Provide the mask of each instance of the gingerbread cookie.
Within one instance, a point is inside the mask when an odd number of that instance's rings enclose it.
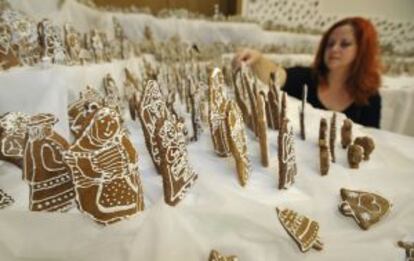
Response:
[[[302,102],[300,110],[300,135],[303,141],[304,140],[306,139],[305,128],[305,108],[307,97],[308,90],[308,86],[306,84],[303,86],[302,95]]]
[[[305,252],[313,248],[317,250],[323,250],[323,244],[320,240],[318,235],[319,229],[319,224],[305,216],[301,216],[296,212],[292,210],[288,209],[280,210],[279,208],[275,208],[280,222],[284,228],[288,233],[295,241],[302,252]]]
[[[326,119],[322,118],[320,121],[319,138],[320,158],[320,172],[322,176],[327,175],[329,171],[330,165],[330,156],[328,143],[327,132],[327,123]]]
[[[188,155],[185,138],[183,131],[183,123],[175,119],[175,117],[164,118],[159,119],[156,124],[155,136],[157,140],[157,146],[160,152],[160,168],[163,179],[164,197],[166,203],[172,206],[174,206],[182,200],[188,191],[193,185],[198,176],[188,162]]]
[[[235,80],[234,78],[235,86],[235,98],[238,105],[241,110],[244,122],[245,122],[247,126],[251,129],[253,129],[252,117],[251,117],[249,109],[249,102],[247,97],[246,96],[246,92],[243,87],[241,76],[241,70],[239,70],[239,71],[235,73]]]
[[[145,139],[145,143],[155,167],[158,173],[161,173],[160,158],[159,151],[155,134],[156,124],[157,120],[167,118],[169,117],[169,113],[164,100],[163,100],[161,91],[156,81],[150,80],[145,87],[144,92],[142,98],[140,102],[139,111],[139,116]]]
[[[279,91],[279,87],[277,86],[277,82],[276,75],[273,71],[270,75],[270,79],[271,79],[270,83],[269,88],[268,98],[271,111],[271,115],[273,129],[278,130],[279,130],[279,122],[280,124],[279,115],[280,115],[279,108],[280,104]]]
[[[265,109],[266,103],[265,98],[263,92],[260,92],[257,96],[257,102],[256,100],[257,107],[257,111],[258,115],[255,117],[257,122],[257,126],[259,137],[261,156],[261,160],[262,166],[267,167],[269,166],[269,153],[267,135],[267,129],[266,108]]]
[[[247,139],[244,125],[242,117],[241,112],[237,105],[234,101],[229,101],[227,105],[226,114],[226,118],[229,137],[228,138],[230,144],[230,148],[234,158],[235,158],[237,172],[240,184],[243,186],[245,186],[249,177],[250,165],[250,161],[248,157],[247,150]]]
[[[3,191],[4,190],[0,189],[0,209],[2,209],[11,205],[14,203],[14,199]]]
[[[0,160],[5,160],[10,162],[21,168],[23,164],[23,157],[27,139],[27,125],[29,121],[29,116],[23,113],[19,112],[10,112],[5,114],[0,117]]]
[[[66,163],[71,169],[76,193],[76,200],[79,210],[87,215],[99,223],[105,225],[116,222],[136,214],[144,209],[143,194],[139,173],[138,164],[138,154],[128,136],[125,129],[121,127],[120,116],[115,109],[107,107],[102,107],[94,113],[90,123],[82,134],[64,155],[64,159]]]
[[[92,114],[97,110],[103,106],[103,103],[99,93],[96,90],[89,86],[87,86],[86,89],[81,92],[79,99],[70,104],[68,107],[69,124],[70,130],[75,137],[76,138],[80,137],[84,129],[89,122]]]
[[[342,201],[339,207],[340,212],[346,216],[352,217],[362,229],[367,230],[371,227],[370,226],[376,223],[388,212],[390,208],[390,204],[388,200],[376,194],[367,192],[350,190],[342,188],[340,191]]]
[[[348,147],[352,142],[352,121],[349,119],[345,119],[341,128],[341,142],[342,146],[344,149]]]
[[[258,132],[257,117],[258,113],[257,110],[256,93],[254,89],[255,88],[252,73],[247,67],[243,65],[241,68],[242,83],[244,87],[243,87],[247,95],[250,107],[251,117],[251,129],[255,134],[257,138],[259,134]]]
[[[80,62],[80,53],[82,48],[81,46],[80,33],[76,31],[72,25],[67,23],[64,26],[64,37],[66,49],[66,51],[70,59],[72,64],[79,64]]]
[[[294,183],[297,172],[296,159],[294,147],[294,143],[293,130],[289,123],[289,119],[284,119],[280,128],[278,136],[278,150],[279,172],[279,180],[278,189],[287,189]]]
[[[363,148],[364,152],[364,160],[369,160],[371,154],[375,148],[375,144],[373,139],[367,136],[363,136],[365,137],[358,137],[354,140],[354,144],[359,145]]]
[[[75,194],[73,184],[71,171],[63,161],[63,152],[69,148],[69,143],[57,133],[53,131],[53,127],[57,120],[53,114],[43,114],[33,115],[27,125],[28,127],[28,139],[25,150],[24,157],[23,179],[28,183],[30,191],[29,205],[29,209],[33,211],[66,211],[73,205]]]
[[[90,45],[90,51],[92,54],[93,58],[96,63],[100,63],[104,61],[104,46],[99,32],[97,29],[93,29],[90,33],[90,39],[89,37]]]
[[[329,138],[329,149],[330,147],[331,158],[332,162],[336,162],[335,151],[336,133],[336,113],[334,112],[331,119],[330,123]]]
[[[414,261],[414,242],[408,242],[398,241],[397,243],[399,247],[405,249],[406,257],[406,261]]]
[[[208,261],[238,261],[238,258],[235,256],[234,255],[230,256],[225,256],[221,255],[218,251],[213,249],[214,250],[211,250]]]
[[[360,168],[359,167],[360,162],[363,160],[363,156],[364,150],[360,145],[352,144],[348,146],[348,152],[347,154],[348,158],[348,162],[351,168],[356,169]]]
[[[215,68],[211,74],[209,80],[209,123],[211,135],[213,143],[214,151],[221,157],[226,157],[230,155],[230,150],[227,138],[227,134],[225,118],[225,108],[226,98],[224,92],[224,83],[223,76],[219,68]]]
[[[40,45],[42,48],[42,59],[45,61],[49,60],[53,63],[58,64],[65,64],[67,59],[65,50],[61,36],[61,31],[59,27],[52,24],[52,22],[48,19],[43,19],[38,25],[38,29]]]
[[[107,104],[111,104],[111,106],[116,108],[121,115],[122,111],[122,103],[120,94],[117,86],[112,76],[108,73],[103,80],[103,85],[105,92],[106,95],[105,99]]]

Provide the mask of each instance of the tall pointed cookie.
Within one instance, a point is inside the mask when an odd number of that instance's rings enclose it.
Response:
[[[158,142],[157,146],[160,150],[160,159],[161,173],[163,178],[164,198],[166,203],[172,206],[176,205],[183,199],[187,192],[193,185],[198,176],[197,175],[191,166],[188,161],[188,154],[186,144],[186,140],[183,131],[184,124],[173,117],[165,119],[160,119],[157,123],[155,135]]]
[[[229,137],[228,138],[230,144],[230,148],[234,158],[235,158],[237,172],[240,184],[243,186],[245,186],[249,177],[250,162],[247,153],[247,139],[245,131],[245,128],[242,116],[242,113],[237,105],[234,101],[229,101],[227,105],[227,117],[226,117],[228,132]]]
[[[370,226],[376,223],[388,212],[390,208],[390,204],[388,200],[376,194],[367,192],[359,191],[355,191],[342,188],[340,191],[342,201],[339,207],[340,212],[346,216],[352,217],[362,229],[366,230],[370,228]]]
[[[116,222],[128,217],[136,214],[144,209],[143,194],[139,173],[138,164],[138,154],[128,136],[125,129],[121,127],[120,116],[115,108],[103,107],[95,112],[92,119],[80,138],[76,141],[64,155],[64,159],[66,163],[70,168],[73,174],[73,179],[76,191],[76,200],[79,209],[97,222],[105,225]]]
[[[54,115],[45,113],[32,116],[28,124],[28,139],[24,154],[24,161],[23,178],[28,184],[30,189],[29,200],[29,209],[33,211],[64,211],[68,209],[73,205],[75,194],[70,170],[63,161],[63,152],[69,148],[69,143],[57,133],[53,131],[53,127],[57,120]]]
[[[221,255],[218,251],[213,249],[214,250],[211,250],[208,261],[238,261],[238,258],[235,256],[234,255],[230,256],[225,256]]]
[[[280,222],[284,228],[288,233],[295,241],[302,252],[305,252],[313,248],[317,250],[322,250],[323,244],[320,240],[318,235],[319,229],[319,224],[305,216],[300,215],[294,211],[289,209],[280,210],[279,208],[275,208]]]
[[[278,151],[279,173],[279,183],[278,185],[279,189],[286,189],[290,187],[294,183],[297,172],[296,159],[294,147],[294,143],[293,130],[289,123],[289,119],[284,119],[280,127],[278,137]]]

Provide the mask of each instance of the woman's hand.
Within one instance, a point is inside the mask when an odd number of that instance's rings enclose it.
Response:
[[[246,64],[246,65],[250,66],[254,64],[260,59],[262,55],[259,51],[252,49],[245,48],[240,50],[236,52],[235,56],[232,61],[233,69],[236,70],[240,68],[242,63]]]

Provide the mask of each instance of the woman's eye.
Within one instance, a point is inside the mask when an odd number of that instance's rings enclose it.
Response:
[[[340,46],[342,47],[340,48],[346,48],[350,46],[352,44],[349,42],[341,42]]]
[[[335,42],[333,41],[329,41],[331,42],[328,42],[327,46],[328,48],[332,48],[335,44]]]

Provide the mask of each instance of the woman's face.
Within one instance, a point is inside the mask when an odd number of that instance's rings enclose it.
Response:
[[[353,28],[349,25],[340,26],[333,30],[328,38],[328,40],[324,55],[324,61],[326,65],[329,70],[342,69],[348,69],[354,60],[356,56],[357,50],[357,45]]]

